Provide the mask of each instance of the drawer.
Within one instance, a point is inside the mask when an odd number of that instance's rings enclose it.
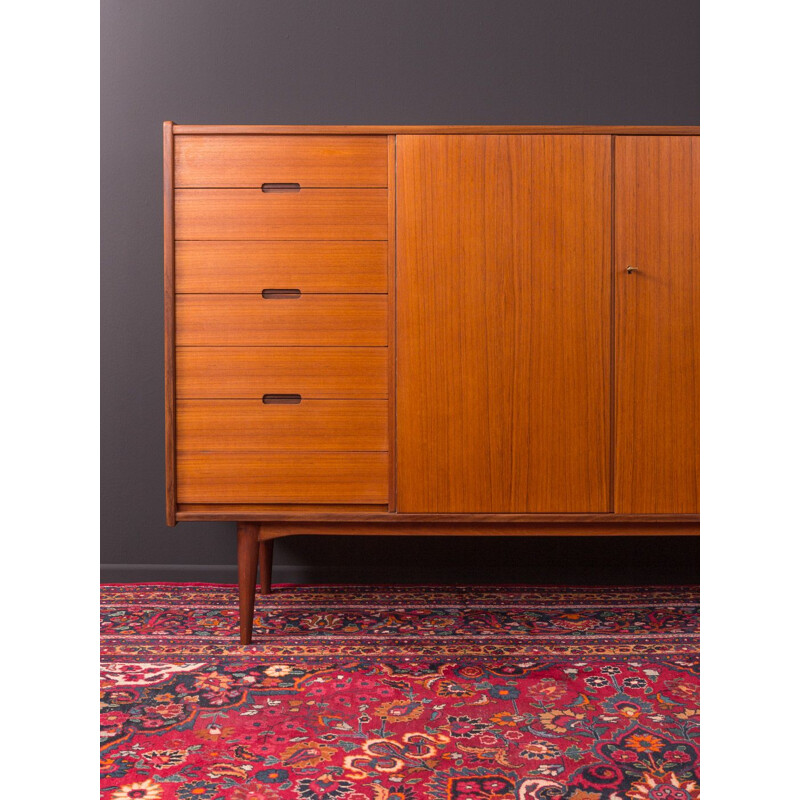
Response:
[[[264,393],[299,393],[305,398],[388,398],[388,349],[381,347],[178,347],[176,351],[176,393],[178,398],[248,398],[260,400]]]
[[[183,451],[386,451],[388,447],[388,402],[384,400],[319,400],[303,398],[301,402],[288,404],[265,404],[261,399],[247,400],[179,400],[177,404],[177,447]]]
[[[359,503],[382,504],[388,502],[388,453],[356,452],[322,453],[318,452],[228,453],[186,453],[179,451],[177,457],[177,502],[182,503]]]
[[[328,242],[289,241],[269,242],[235,241],[183,241],[177,243],[175,253],[175,278],[177,293],[257,293],[269,288],[296,288],[303,292],[334,293],[385,293],[387,289],[387,243],[378,241]]]
[[[266,345],[318,345],[383,346],[387,345],[387,295],[304,295],[295,298],[265,299],[260,295],[176,295],[176,345],[234,345],[243,346]]]
[[[298,183],[303,187],[387,187],[388,144],[386,136],[357,136],[177,135],[174,144],[174,171],[176,187],[195,187],[260,188],[263,183]]]
[[[175,238],[179,240],[343,240],[386,240],[388,233],[388,212],[387,189],[305,189],[295,192],[263,192],[259,189],[179,189],[175,191]]]

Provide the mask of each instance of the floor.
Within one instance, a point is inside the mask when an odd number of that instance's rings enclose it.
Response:
[[[271,595],[257,597],[253,645],[238,645],[236,592],[233,586],[186,584],[114,584],[102,588],[102,798],[114,800],[284,800],[654,800],[696,800],[699,796],[698,774],[699,698],[699,607],[696,587],[524,587],[278,586]]]

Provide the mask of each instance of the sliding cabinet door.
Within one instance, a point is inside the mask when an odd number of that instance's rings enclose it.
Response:
[[[611,236],[610,136],[400,135],[397,141],[397,507],[400,512],[601,512],[610,510]]]
[[[615,283],[616,337],[615,510],[619,513],[699,513],[699,136],[620,136],[615,143]]]

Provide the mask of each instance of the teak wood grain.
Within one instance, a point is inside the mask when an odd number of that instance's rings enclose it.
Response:
[[[387,342],[387,299],[385,295],[305,295],[291,299],[266,299],[259,295],[176,295],[177,344],[181,346],[194,345],[294,345],[385,346]]]
[[[175,311],[174,307],[175,285],[174,257],[175,253],[174,230],[174,181],[173,162],[174,148],[173,123],[168,121],[163,124],[163,204],[164,214],[163,231],[164,263],[164,376],[165,398],[165,457],[166,521],[168,525],[175,526],[176,522],[175,397]]]
[[[259,525],[241,521],[237,525],[237,548],[239,599],[240,643],[244,645],[251,643],[254,609],[255,583],[259,550]]]
[[[397,136],[397,509],[402,512],[477,512],[494,511],[587,512],[609,510],[610,336],[610,136]]]
[[[298,183],[303,187],[387,187],[386,136],[240,136],[203,136],[177,136],[175,140],[175,186],[180,187],[259,187],[265,183]]]
[[[257,293],[265,289],[298,289],[303,293],[387,293],[387,243],[378,241],[327,242],[323,241],[179,241],[175,249],[175,280],[177,293]]]
[[[389,461],[388,488],[389,486],[388,510],[396,511],[396,409],[395,405],[396,395],[395,387],[396,371],[396,138],[390,135],[387,139],[387,159],[389,166],[387,194],[388,200],[387,228],[388,232],[387,251],[389,268],[388,273],[388,295],[387,299],[388,329],[387,351],[389,366],[389,384],[387,425]]]
[[[338,519],[345,513],[349,515],[354,513],[369,512],[387,512],[387,504],[337,504],[333,503],[319,504],[306,503],[300,504],[287,504],[283,503],[261,504],[254,503],[242,504],[196,503],[185,503],[178,506],[178,511],[187,514],[193,513],[208,515],[208,519],[220,519],[224,513],[230,518],[234,516],[238,519],[240,514],[242,519],[247,519],[255,514],[262,513],[273,518],[297,518],[298,514],[304,518],[307,513],[321,513],[326,520],[333,511]]]
[[[621,524],[613,520],[603,523],[595,523],[582,521],[546,523],[529,523],[520,524],[486,521],[441,522],[437,521],[423,523],[398,520],[398,524],[387,525],[385,521],[365,522],[311,522],[293,519],[273,522],[258,520],[262,526],[259,536],[265,539],[296,535],[375,535],[416,536],[423,535],[462,536],[639,536],[696,536],[699,532],[699,523],[658,523],[636,522],[629,524]],[[179,512],[179,519],[187,518]]]
[[[316,135],[398,135],[409,134],[432,135],[498,135],[661,135],[680,136],[700,134],[699,126],[630,126],[608,125],[384,125],[206,125],[177,124],[174,133],[181,135],[300,135],[312,133]]]
[[[640,514],[626,515],[609,512],[589,514],[472,513],[462,514],[438,513],[409,513],[387,512],[386,507],[377,505],[311,504],[296,505],[288,504],[192,504],[179,504],[177,512],[185,518],[196,514],[198,519],[219,519],[226,515],[238,515],[237,518],[277,523],[293,521],[309,522],[380,523],[388,526],[439,523],[448,524],[466,524],[477,526],[487,523],[502,525],[530,526],[567,524],[572,525],[593,524],[624,526],[633,524],[684,526],[688,529],[699,524],[699,514],[662,514],[656,515]]]
[[[560,536],[694,535],[698,533],[698,128],[687,127],[589,126],[178,126],[164,124],[164,281],[166,481],[167,521],[236,519],[238,528],[241,642],[251,641],[257,562],[264,592],[269,592],[273,539],[290,534]],[[264,394],[301,394],[301,403],[274,406],[260,401]]]
[[[388,376],[387,349],[382,347],[309,347],[179,347],[176,352],[177,394],[179,398],[202,398],[259,399],[266,393],[297,393],[309,398],[346,398],[379,399],[388,397]]]
[[[388,455],[384,452],[278,452],[252,453],[185,453],[179,450],[177,458],[178,470],[178,502],[261,503],[386,503],[388,495]]]
[[[695,137],[658,137],[617,137],[616,144],[615,221],[616,403],[615,510],[622,513],[699,512],[699,139]],[[629,265],[639,271],[627,273]]]
[[[179,400],[177,404],[177,424],[178,440],[183,451],[267,451],[271,450],[318,451],[384,451],[388,449],[387,400],[309,400],[304,398],[301,403],[266,405],[259,400]]]
[[[177,240],[387,240],[387,192],[386,188],[336,189],[312,189],[295,192],[264,193],[259,189],[175,189],[175,235]]]

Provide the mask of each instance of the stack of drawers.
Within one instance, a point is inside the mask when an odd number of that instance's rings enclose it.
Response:
[[[179,504],[387,504],[389,494],[388,415],[388,252],[389,222],[387,137],[377,136],[176,135],[174,161],[177,498]]]

